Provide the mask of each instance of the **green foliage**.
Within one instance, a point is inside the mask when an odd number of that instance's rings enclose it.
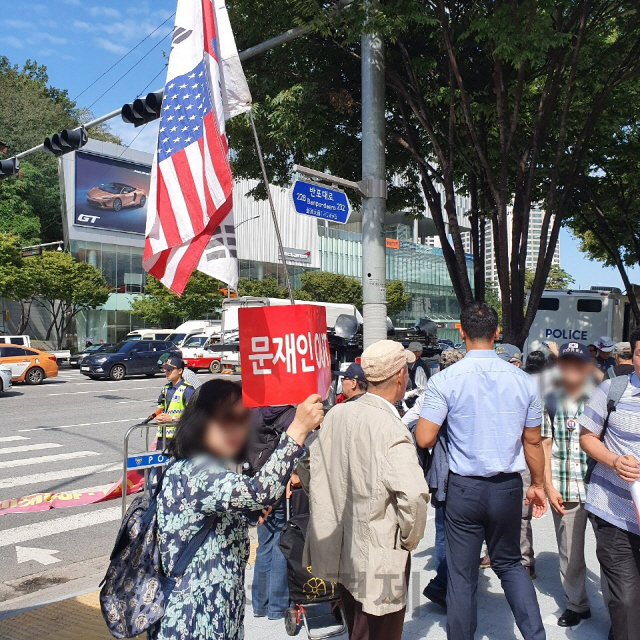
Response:
[[[502,305],[499,296],[498,290],[494,282],[490,281],[486,281],[485,286],[485,301],[497,312],[499,320],[500,325],[502,325]]]
[[[45,137],[67,128],[74,128],[93,117],[88,110],[78,108],[65,91],[51,86],[45,67],[29,59],[22,69],[11,64],[6,57],[0,55],[0,139],[8,145],[7,157],[42,143]],[[21,161],[20,175],[0,181],[0,231],[16,233],[24,242],[61,240],[62,236],[59,183],[56,159],[50,155],[38,152]],[[118,138],[109,133],[103,125],[89,130],[89,137],[119,143]]]
[[[405,293],[403,281],[395,280],[387,283],[386,291],[387,311],[387,315],[391,317],[402,313],[405,309],[411,297],[410,295]]]
[[[568,289],[575,281],[571,275],[559,266],[555,264],[551,266],[545,285],[545,289],[550,290],[557,290]],[[528,269],[525,272],[525,290],[530,290],[533,284],[535,276],[534,272]]]
[[[109,288],[100,271],[88,263],[75,261],[68,252],[46,251],[40,256],[25,258],[25,262],[32,271],[35,288],[34,302],[45,308],[51,316],[52,320],[46,336],[47,341],[54,335],[58,348],[62,347],[64,340],[74,318],[79,312],[94,309],[106,302],[109,296]]]
[[[340,274],[318,271],[308,271],[301,275],[301,288],[294,293],[296,299],[333,303],[354,304],[357,308],[362,308],[362,286],[360,281]]]
[[[286,288],[279,286],[276,278],[272,277],[268,277],[261,280],[257,279],[240,278],[238,282],[238,294],[241,296],[266,297],[271,298],[286,299],[288,295]]]
[[[137,296],[132,303],[131,313],[150,323],[166,328],[170,328],[176,326],[182,322],[202,318],[208,314],[219,312],[223,296],[219,289],[226,286],[222,283],[199,271],[194,271],[186,286],[182,296],[178,296],[168,289],[152,276],[148,275],[146,285],[146,295]]]

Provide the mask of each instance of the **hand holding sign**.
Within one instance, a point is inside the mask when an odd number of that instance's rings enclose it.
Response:
[[[287,435],[296,441],[301,447],[304,443],[306,436],[320,425],[324,417],[324,410],[322,404],[320,395],[314,394],[298,405],[295,416],[293,421],[287,430]]]

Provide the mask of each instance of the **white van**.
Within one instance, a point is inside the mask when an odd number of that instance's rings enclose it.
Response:
[[[132,331],[125,336],[123,340],[147,340],[166,341],[172,331],[171,329],[141,329]]]
[[[593,288],[589,290],[545,290],[524,346],[524,354],[540,349],[544,342],[552,341],[560,344],[571,341],[579,342],[586,345],[593,344],[602,336],[608,336],[615,342],[628,340],[631,318],[630,308],[627,297],[622,294],[619,289],[603,290]]]
[[[25,335],[0,335],[0,344],[8,344],[19,345],[27,347],[31,347],[31,341],[29,336]]]
[[[186,322],[174,329],[167,339],[178,347],[182,347],[189,338],[200,333],[211,331],[218,334],[221,332],[221,320],[194,320]]]

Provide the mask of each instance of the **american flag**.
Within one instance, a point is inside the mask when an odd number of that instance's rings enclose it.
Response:
[[[180,295],[194,269],[198,269],[235,287],[237,283],[237,260],[232,205],[232,180],[224,120],[250,109],[251,97],[243,74],[223,0],[178,0],[172,44],[162,106],[157,149],[154,159],[148,204],[144,264],[146,270],[174,292]]]

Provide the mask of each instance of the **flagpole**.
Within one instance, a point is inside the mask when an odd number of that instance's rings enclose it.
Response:
[[[276,215],[275,208],[271,193],[267,174],[262,153],[258,135],[253,116],[252,109],[249,109],[249,116],[260,166],[270,207],[272,217],[275,229],[281,260],[284,270],[286,284],[291,304],[295,304],[292,286],[287,268],[286,259],[278,221]]]

